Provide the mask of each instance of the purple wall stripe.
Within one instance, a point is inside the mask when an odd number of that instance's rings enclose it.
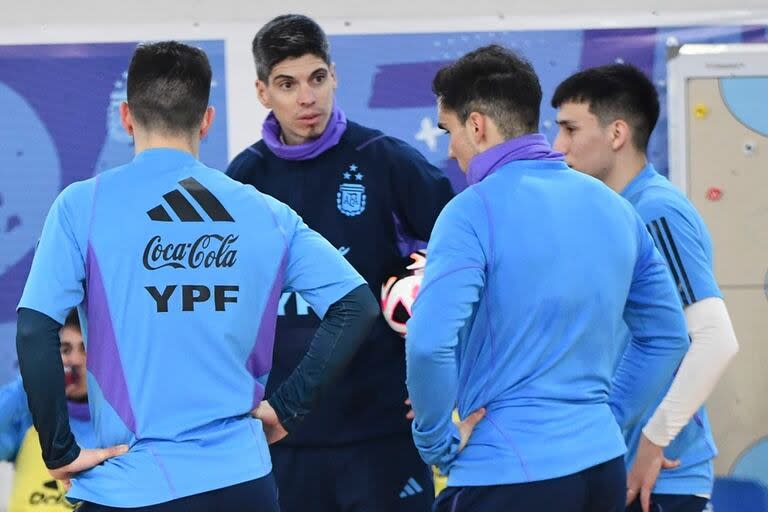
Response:
[[[94,250],[89,243],[87,251],[86,265],[87,269],[87,294],[88,308],[87,315],[88,349],[87,367],[101,387],[104,397],[117,413],[130,431],[137,435],[135,418],[130,399],[113,327],[102,276]]]
[[[747,26],[743,27],[742,38],[743,43],[763,43],[768,42],[768,28],[764,26],[757,25],[755,26]]]
[[[387,109],[433,107],[435,103],[435,97],[431,87],[432,81],[436,73],[452,61],[424,61],[404,63],[378,64],[378,69],[372,80],[371,93],[368,103],[369,108],[376,109],[380,108]]]
[[[620,59],[624,62],[632,64],[639,68],[649,77],[654,77],[653,73],[656,41],[656,28],[634,28],[632,29],[588,30],[584,31],[582,51],[579,69],[586,69],[592,67],[616,63]]]

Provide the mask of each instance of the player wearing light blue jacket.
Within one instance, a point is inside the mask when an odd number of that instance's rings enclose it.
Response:
[[[652,403],[679,363],[687,347],[685,326],[672,282],[647,230],[631,205],[598,181],[571,170],[536,130],[541,91],[531,65],[504,48],[493,46],[474,51],[437,74],[433,86],[438,97],[440,125],[451,133],[450,153],[468,173],[469,187],[448,204],[437,221],[428,250],[429,258],[422,287],[408,326],[407,348],[408,387],[415,414],[413,435],[423,458],[448,473],[448,488],[437,500],[435,510],[462,510],[615,511],[623,509],[625,495],[624,440],[608,402],[614,368],[623,349],[616,336],[625,321],[633,333],[632,347],[639,355],[634,387],[627,391],[640,403]],[[450,419],[454,405],[464,420],[457,427]]]
[[[208,106],[211,72],[206,55],[198,49],[170,41],[138,46],[128,71],[128,102],[121,107],[123,124],[134,137],[137,156],[127,164],[65,188],[50,209],[19,306],[17,345],[20,367],[46,464],[56,478],[73,480],[69,498],[83,501],[82,512],[141,507],[164,511],[250,510],[275,512],[278,506],[268,446],[292,430],[353,356],[379,312],[365,281],[327,241],[310,229],[291,208],[202,164],[197,158],[199,143],[213,120],[213,110]],[[87,350],[88,390],[99,451],[81,449],[63,413],[63,393],[54,385],[63,369],[53,355],[56,341],[50,335],[74,305],[83,312]],[[270,396],[265,398],[265,386],[270,373],[279,296],[288,291],[300,292],[323,320],[299,368]]]

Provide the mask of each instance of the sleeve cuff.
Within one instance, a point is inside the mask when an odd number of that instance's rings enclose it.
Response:
[[[646,425],[642,430],[642,433],[654,444],[663,448],[667,447],[675,436],[669,431],[671,430],[666,424],[665,420],[666,416],[663,408],[658,408]]]
[[[303,416],[288,410],[281,399],[276,394],[267,400],[267,401],[274,410],[281,424],[286,431],[290,433],[297,426],[301,423]]]
[[[70,447],[66,450],[65,455],[55,460],[51,461],[44,461],[47,468],[51,470],[60,468],[69,464],[75,460],[79,455],[81,450],[79,446],[75,441],[74,437],[71,437],[71,443]]]
[[[443,475],[448,475],[453,464],[458,456],[461,439],[458,428],[451,422],[450,430],[444,439],[436,443],[429,443],[428,438],[432,438],[432,436],[427,436],[417,431],[415,422],[412,427],[414,440],[416,446],[420,453],[421,457],[425,463],[435,465]]]

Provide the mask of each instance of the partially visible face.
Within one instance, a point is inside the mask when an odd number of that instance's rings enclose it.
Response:
[[[292,145],[304,143],[320,136],[327,125],[332,111],[335,91],[337,84],[333,66],[329,66],[320,58],[310,53],[301,57],[285,59],[273,67],[266,83],[258,79],[256,84],[259,98],[263,105],[272,110],[280,125],[285,142]]]
[[[461,122],[456,113],[452,110],[444,108],[440,102],[438,102],[438,126],[447,132],[450,138],[448,154],[449,158],[456,160],[461,170],[466,173],[469,165],[469,161],[479,152],[472,143],[465,123]]]
[[[553,146],[555,150],[563,153],[568,165],[577,170],[604,181],[614,166],[615,156],[612,146],[611,131],[610,126],[603,126],[595,115],[589,111],[589,103],[581,103],[567,102],[561,105],[557,115],[557,123],[559,127],[559,132]]]
[[[69,326],[64,326],[59,330],[60,344],[60,349],[62,360],[65,370],[65,394],[68,399],[76,401],[84,401],[87,397],[86,368],[86,355],[83,341],[83,337],[79,329]]]

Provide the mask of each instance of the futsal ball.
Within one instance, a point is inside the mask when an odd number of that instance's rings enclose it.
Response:
[[[421,250],[410,254],[403,269],[395,275],[388,277],[381,287],[381,307],[383,316],[390,327],[401,336],[406,336],[406,323],[412,315],[412,307],[420,288],[423,277],[424,267],[426,263],[426,251]]]

